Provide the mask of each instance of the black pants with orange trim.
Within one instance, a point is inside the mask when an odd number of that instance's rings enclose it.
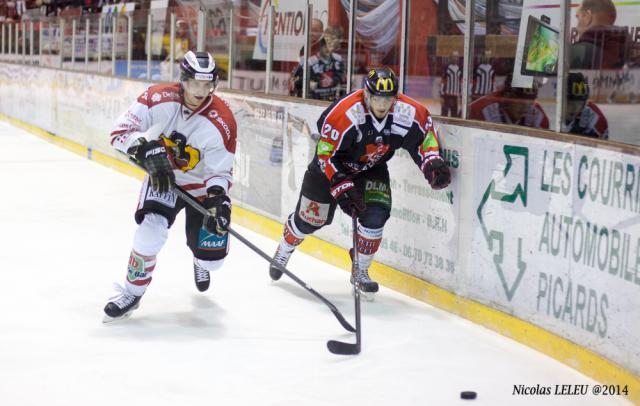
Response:
[[[294,215],[295,226],[304,234],[311,234],[332,222],[337,205],[336,200],[330,195],[330,183],[324,174],[316,170],[308,169],[304,176],[301,191]],[[358,218],[361,225],[368,228],[375,229],[383,228],[390,216],[391,208],[391,191],[388,167],[384,164],[358,174],[353,178],[355,186],[364,197],[367,208],[365,212],[359,214]]]

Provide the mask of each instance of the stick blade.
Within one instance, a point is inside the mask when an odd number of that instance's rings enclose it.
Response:
[[[329,340],[327,343],[327,347],[330,352],[334,354],[341,355],[356,355],[360,353],[360,347],[357,343],[355,344],[349,343],[333,340]]]

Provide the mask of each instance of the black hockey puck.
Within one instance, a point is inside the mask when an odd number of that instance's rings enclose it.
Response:
[[[474,399],[477,397],[477,393],[473,391],[464,391],[460,393],[460,397],[463,399]]]

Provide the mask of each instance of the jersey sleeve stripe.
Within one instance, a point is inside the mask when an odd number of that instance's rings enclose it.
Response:
[[[338,102],[327,115],[324,120],[320,129],[322,141],[331,146],[321,154],[318,150],[318,159],[324,162],[324,173],[330,181],[338,170],[332,161],[336,153],[339,149],[346,133],[352,128],[354,124],[346,114],[348,110],[360,100],[360,95],[361,91],[357,91]]]
[[[204,183],[192,183],[190,184],[181,185],[181,187],[185,190],[193,190],[206,187]]]

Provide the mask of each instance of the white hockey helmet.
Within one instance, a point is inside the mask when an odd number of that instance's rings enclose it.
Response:
[[[185,55],[180,65],[180,81],[183,82],[193,79],[200,81],[205,81],[217,83],[218,79],[218,74],[215,61],[210,53],[206,52],[198,52],[188,51]]]

